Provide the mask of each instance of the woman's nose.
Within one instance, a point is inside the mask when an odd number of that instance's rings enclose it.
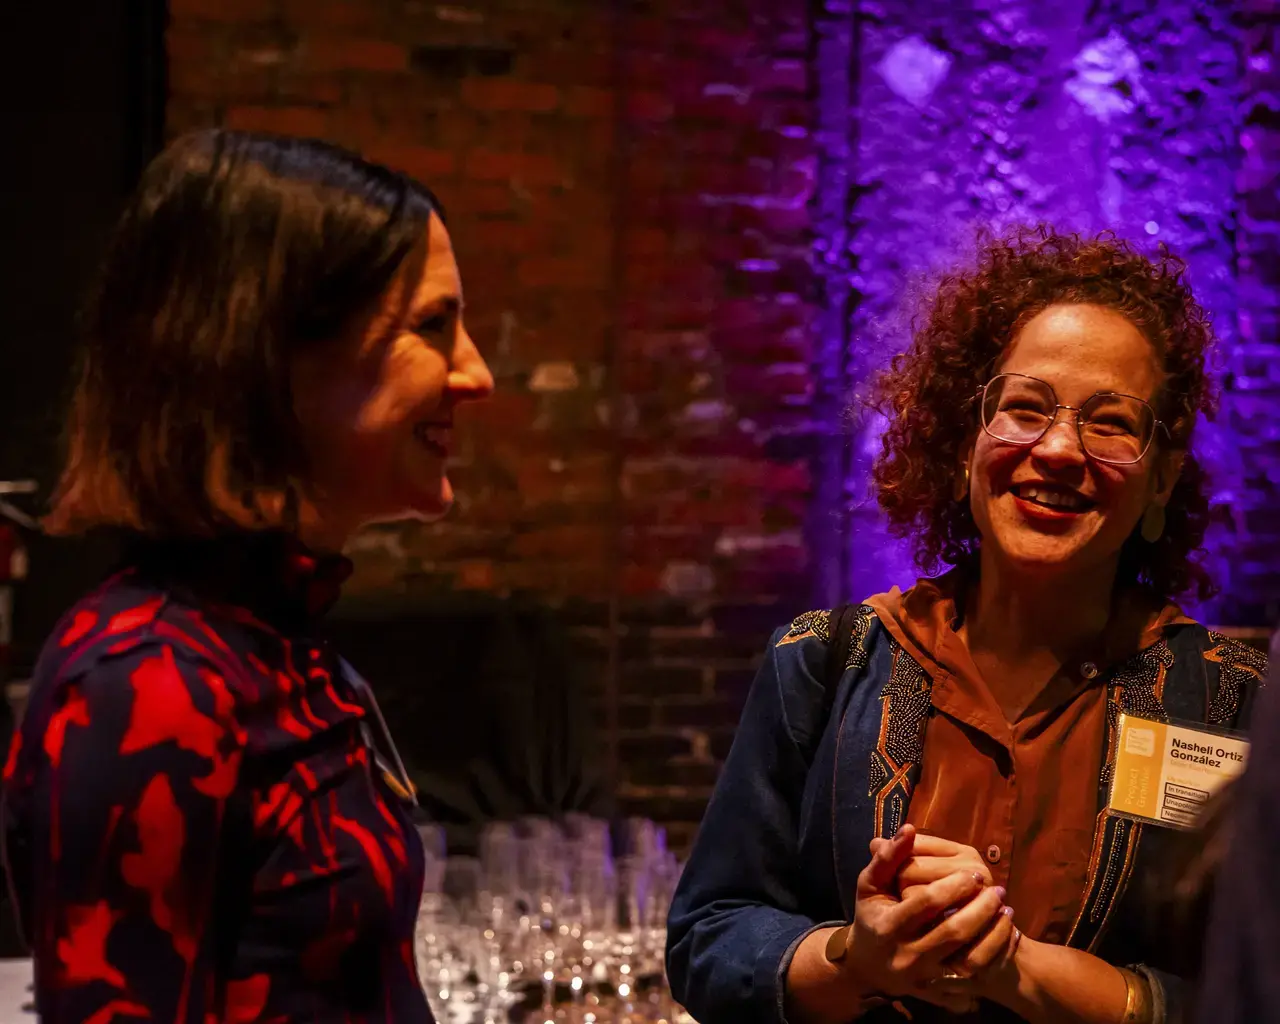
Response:
[[[1083,463],[1086,457],[1081,445],[1075,420],[1076,412],[1064,408],[1032,449],[1036,457],[1061,464]]]
[[[468,336],[458,348],[448,374],[448,389],[457,400],[466,401],[477,401],[488,397],[494,391],[494,380],[491,370]]]

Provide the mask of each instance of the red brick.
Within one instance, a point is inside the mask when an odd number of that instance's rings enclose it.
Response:
[[[553,466],[551,460],[536,458],[519,458],[515,469],[519,492],[529,506],[535,506],[548,503],[583,504],[599,504],[609,501],[613,495],[612,458],[606,454],[581,453],[561,461],[558,466]]]
[[[302,66],[307,70],[317,72],[346,71],[350,70],[392,72],[408,70],[408,52],[404,46],[375,39],[332,36],[310,36],[305,39],[300,51]]]
[[[632,14],[627,17],[625,24],[627,41],[630,46],[640,49],[666,50],[671,47],[673,31],[673,22],[656,14],[649,16]]]
[[[170,61],[168,75],[168,88],[170,96],[202,100],[222,100],[226,91],[226,79],[220,69],[202,63]]]
[[[220,61],[226,47],[226,30],[220,26],[195,26],[190,23],[181,23],[170,28],[166,34],[165,45],[172,75],[175,69],[185,69],[194,66],[211,66]]]
[[[557,226],[547,220],[534,221],[526,219],[503,218],[484,220],[469,226],[465,234],[465,243],[460,239],[458,245],[460,253],[464,249],[469,253],[530,255],[544,252],[555,243],[558,230]]]
[[[341,103],[345,95],[344,84],[339,74],[300,74],[282,73],[276,77],[276,95],[282,102],[289,102],[333,106]]]
[[[664,122],[670,120],[674,112],[673,104],[669,96],[657,91],[629,92],[625,99],[625,111],[629,120],[645,122]]]
[[[514,195],[509,185],[465,180],[449,188],[442,198],[449,213],[451,222],[455,221],[454,212],[466,216],[501,214],[509,214],[513,209]]]
[[[563,112],[572,117],[608,117],[613,115],[615,104],[615,94],[612,90],[587,86],[574,86],[564,91]]]
[[[568,290],[594,290],[606,287],[609,283],[610,271],[608,264],[597,260],[586,261],[548,258],[535,256],[520,261],[518,273],[518,283],[525,288],[560,288]]]
[[[614,79],[616,72],[615,63],[610,53],[603,51],[566,53],[552,49],[548,49],[541,52],[522,55],[516,66],[521,75],[531,80],[563,85],[575,85],[608,86]]]
[[[277,16],[278,6],[275,0],[169,0],[168,11],[171,23],[176,26],[185,18],[189,18],[237,24],[269,21]]]
[[[367,32],[376,28],[378,21],[378,6],[365,0],[281,0],[283,18],[289,25],[304,29],[317,28],[331,30],[345,30],[359,32]]]
[[[380,118],[373,112],[363,107],[345,103],[333,109],[330,119],[329,136],[333,142],[358,151],[363,151],[381,141],[384,136],[384,126]]]
[[[496,589],[497,575],[494,564],[491,560],[470,560],[457,565],[454,569],[454,583],[459,589],[468,590],[479,590],[490,591]]]
[[[557,160],[550,157],[518,152],[509,152],[484,149],[477,149],[467,155],[465,169],[468,175],[487,181],[513,179],[529,185],[541,185],[560,184],[564,179],[564,174]]]
[[[275,68],[263,66],[240,66],[232,65],[221,83],[219,98],[229,106],[282,105],[303,105],[282,100],[278,95],[276,86],[277,76]]]
[[[252,131],[270,132],[285,135],[309,137],[321,137],[326,135],[330,120],[325,111],[310,107],[298,107],[236,106],[227,111],[225,123],[228,128]]]
[[[554,560],[561,559],[571,561],[602,562],[609,558],[612,548],[612,532],[605,522],[598,520],[592,523],[579,523],[551,526],[542,526],[516,535],[511,552],[520,559],[537,560]]]
[[[669,188],[674,176],[678,172],[679,164],[668,157],[663,159],[651,158],[642,158],[628,161],[623,171],[628,189],[644,193],[658,192]]]
[[[713,541],[704,529],[683,527],[649,527],[632,525],[626,529],[624,541],[624,556],[638,563],[663,565],[675,561],[694,561],[705,560],[712,550]]]
[[[671,231],[658,227],[635,227],[625,233],[624,250],[627,257],[631,259],[657,257],[665,256],[670,252],[672,245]]]
[[[553,112],[559,107],[561,98],[559,89],[553,85],[520,81],[506,78],[483,78],[471,77],[463,82],[461,92],[463,101],[471,108],[480,111],[543,113]]]
[[[619,582],[619,588],[623,594],[628,596],[651,595],[660,591],[662,575],[660,567],[630,563],[624,565]]]
[[[402,144],[375,144],[364,148],[364,155],[369,159],[386,165],[430,185],[436,180],[452,176],[456,169],[456,159],[453,153],[428,147]]]

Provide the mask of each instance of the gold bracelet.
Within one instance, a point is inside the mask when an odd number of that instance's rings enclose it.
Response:
[[[1154,1007],[1151,999],[1149,986],[1145,978],[1133,971],[1123,968],[1118,968],[1126,987],[1126,1006],[1121,1020],[1122,1024],[1153,1024]]]

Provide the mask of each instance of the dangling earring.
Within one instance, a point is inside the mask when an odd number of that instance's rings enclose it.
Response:
[[[965,463],[963,477],[957,477],[954,489],[954,497],[957,502],[963,502],[968,492],[970,476],[969,464]]]
[[[1164,506],[1152,503],[1146,510],[1141,521],[1141,536],[1148,543],[1153,544],[1159,540],[1163,534],[1166,523],[1166,512]]]

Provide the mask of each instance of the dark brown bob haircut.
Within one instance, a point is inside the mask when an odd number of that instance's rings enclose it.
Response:
[[[149,165],[115,230],[83,316],[81,357],[67,424],[66,461],[44,528],[57,535],[116,527],[157,537],[209,536],[230,529],[285,525],[309,474],[292,399],[290,372],[295,353],[334,339],[375,305],[411,252],[424,254],[429,217],[442,208],[431,192],[411,179],[320,141],[208,129],[176,139]]]
[[[979,429],[976,394],[995,372],[1005,350],[1025,323],[1052,304],[1089,303],[1113,309],[1128,318],[1152,344],[1164,369],[1164,383],[1155,405],[1171,436],[1157,435],[1157,445],[1185,453],[1183,468],[1166,510],[1166,529],[1157,543],[1148,543],[1135,533],[1124,545],[1117,584],[1144,584],[1166,599],[1190,593],[1202,599],[1214,592],[1209,578],[1194,556],[1200,551],[1210,516],[1207,478],[1189,448],[1197,417],[1215,412],[1215,394],[1206,370],[1206,357],[1215,341],[1208,316],[1193,297],[1182,262],[1163,248],[1151,259],[1108,232],[1088,239],[1042,227],[1018,229],[1003,237],[983,236],[976,266],[944,276],[915,327],[911,345],[876,379],[871,402],[888,420],[872,478],[893,534],[912,540],[918,565],[927,573],[972,561],[980,539],[968,502],[955,500],[955,479],[965,452]]]

